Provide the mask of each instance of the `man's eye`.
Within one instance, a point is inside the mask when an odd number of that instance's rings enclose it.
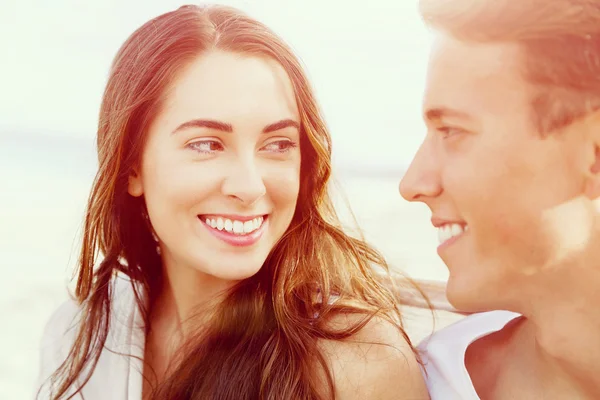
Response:
[[[452,137],[465,132],[465,131],[459,128],[453,127],[444,126],[442,127],[437,128],[437,131],[441,133],[443,138],[447,138]]]

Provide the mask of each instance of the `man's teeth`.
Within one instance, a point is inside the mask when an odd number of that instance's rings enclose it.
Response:
[[[439,243],[441,244],[449,240],[454,237],[458,236],[468,230],[468,226],[459,224],[447,224],[438,228],[438,235]]]
[[[217,217],[215,218],[204,218],[205,223],[214,229],[223,230],[227,232],[232,233],[239,235],[247,234],[252,232],[258,229],[262,226],[264,219],[263,217],[258,217],[251,220],[245,221],[232,220],[225,218]]]

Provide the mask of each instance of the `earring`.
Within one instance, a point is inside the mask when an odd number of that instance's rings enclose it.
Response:
[[[153,230],[151,233],[156,245],[156,251],[159,256],[161,255],[161,251],[158,237],[156,235]]]
[[[146,211],[145,207],[142,213],[146,221],[151,234],[154,241],[156,245],[156,251],[159,256],[161,255],[161,252],[159,239],[154,230],[151,223],[147,210]]]

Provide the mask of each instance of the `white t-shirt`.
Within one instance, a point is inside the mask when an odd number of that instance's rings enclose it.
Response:
[[[507,311],[492,311],[471,315],[435,333],[421,342],[418,347],[421,352],[425,366],[424,373],[431,400],[479,400],[479,399],[465,365],[465,356],[467,348],[478,339],[500,330],[509,322],[521,315],[516,313]]]

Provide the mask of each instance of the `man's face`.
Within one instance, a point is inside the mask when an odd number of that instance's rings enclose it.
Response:
[[[455,306],[465,309],[480,310],[502,307],[524,293],[543,271],[553,264],[557,255],[557,230],[563,229],[556,219],[549,218],[553,211],[581,195],[585,183],[578,159],[581,149],[580,135],[569,132],[560,132],[544,137],[534,128],[531,108],[532,88],[525,82],[519,69],[523,58],[517,45],[468,43],[446,36],[440,36],[431,56],[424,102],[424,116],[428,132],[400,186],[401,195],[408,200],[424,202],[432,210],[432,222],[439,230],[440,243],[438,253],[449,269],[448,297]]]

